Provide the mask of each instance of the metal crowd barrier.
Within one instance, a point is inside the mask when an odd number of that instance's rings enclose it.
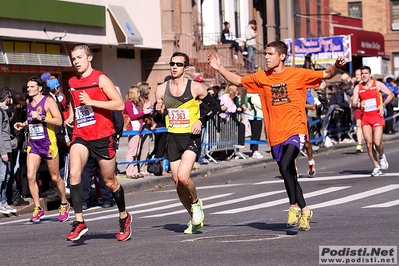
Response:
[[[205,147],[205,156],[213,162],[217,163],[216,159],[212,155],[216,152],[224,151],[233,150],[233,152],[229,159],[234,156],[238,156],[244,159],[246,158],[238,149],[235,145],[238,145],[238,129],[241,118],[241,114],[235,113],[223,113],[223,118],[218,115],[216,115],[206,123],[205,130],[205,134],[202,145],[206,146]],[[160,133],[167,132],[166,128],[157,128],[152,131],[150,130],[142,130],[139,135],[151,134],[155,134]],[[153,159],[143,161],[117,162],[118,165],[134,164],[143,163],[153,162],[155,160]],[[132,131],[124,131],[122,135],[123,137],[132,136],[139,134],[139,132],[131,130]],[[156,160],[163,160],[163,158],[156,158]]]
[[[244,159],[246,158],[239,150],[236,146],[238,143],[238,129],[241,118],[241,114],[237,113],[223,113],[224,117],[223,118],[218,114],[206,123],[205,132],[202,144],[205,148],[205,156],[210,160],[217,163],[217,160],[215,159],[213,154],[217,152],[233,150],[232,155],[228,158],[230,159],[234,156],[238,156]],[[310,140],[311,144],[317,142],[321,143],[325,142],[330,123],[331,116],[335,107],[331,107],[325,115],[318,119],[310,122],[310,126],[320,123],[322,124],[321,131],[321,136]],[[144,130],[140,132],[140,135],[151,134],[155,134],[167,132],[166,128],[157,128],[152,131],[150,130]],[[143,161],[121,162],[117,162],[117,164],[133,164],[153,162],[155,161],[164,160],[164,158],[154,158]],[[245,140],[245,143],[250,144],[268,145],[268,142],[263,140],[258,141],[250,140]],[[124,137],[138,134],[138,131],[124,131],[122,135]],[[349,133],[353,131],[354,125],[349,130],[342,130],[339,134]],[[386,117],[385,120],[386,121],[396,118],[399,114],[399,113],[391,117]],[[334,128],[340,131],[342,128]]]
[[[206,123],[206,137],[204,138],[203,145],[205,145],[205,153],[207,158],[216,163],[218,162],[216,160],[213,156],[214,153],[224,151],[233,150],[232,155],[228,158],[230,159],[234,156],[238,156],[244,159],[246,158],[238,149],[235,145],[238,145],[238,129],[241,117],[241,114],[237,113],[223,113],[223,119],[220,115],[216,115]]]

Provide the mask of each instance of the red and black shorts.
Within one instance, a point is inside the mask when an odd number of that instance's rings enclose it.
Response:
[[[110,137],[100,138],[102,139],[88,141],[81,138],[80,137],[76,137],[72,142],[71,146],[77,143],[84,145],[88,150],[91,157],[98,159],[98,158],[103,159],[109,160],[114,158],[116,154],[115,142],[112,136],[108,136]]]

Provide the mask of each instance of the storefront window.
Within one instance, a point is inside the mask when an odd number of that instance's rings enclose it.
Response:
[[[36,43],[36,48],[38,53],[45,53],[46,51],[46,45],[43,43]]]
[[[14,43],[11,41],[3,41],[3,46],[5,51],[14,51]]]
[[[41,53],[45,53],[58,54],[62,53],[62,48],[60,44],[42,43],[27,42],[19,41],[13,41],[3,40],[2,42],[4,50],[7,52],[19,52],[30,53],[28,52],[37,53],[35,52]]]
[[[26,42],[15,42],[14,45],[14,51],[17,52],[29,52],[31,51],[30,47],[30,43]]]

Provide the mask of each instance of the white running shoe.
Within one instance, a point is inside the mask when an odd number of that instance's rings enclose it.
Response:
[[[192,224],[195,225],[200,225],[203,221],[204,219],[203,204],[201,199],[198,199],[197,203],[195,203],[191,204],[192,218]]]
[[[387,170],[389,166],[388,162],[384,153],[380,158],[379,163],[382,170]]]
[[[14,208],[8,205],[7,201],[6,203],[3,203],[2,206],[11,213],[15,213],[13,214],[17,213],[17,210]]]
[[[382,175],[382,173],[381,168],[377,166],[377,168],[376,166],[371,174],[371,176],[375,177],[376,176]]]
[[[257,152],[255,153],[253,153],[252,158],[255,159],[261,159],[265,157],[261,154],[262,153]]]
[[[3,207],[3,204],[0,203],[0,213],[7,214],[7,215],[10,214],[10,211],[8,210],[7,209],[4,205]]]

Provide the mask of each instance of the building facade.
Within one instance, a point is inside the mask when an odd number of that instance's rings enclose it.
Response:
[[[353,61],[345,71],[351,72],[362,64],[365,57],[377,58],[387,66],[384,71],[399,75],[399,50],[396,45],[399,29],[399,0],[354,1],[344,0],[198,0],[191,1],[183,0],[71,0],[65,1],[49,0],[33,1],[15,0],[3,5],[0,11],[0,84],[20,90],[30,75],[50,72],[58,77],[64,86],[75,71],[69,58],[69,51],[72,45],[81,42],[90,44],[94,52],[93,66],[105,72],[121,90],[123,97],[131,85],[145,80],[154,89],[170,72],[168,63],[173,51],[184,51],[190,56],[193,67],[191,74],[202,73],[206,65],[204,55],[201,51],[206,45],[218,45],[224,20],[231,23],[231,31],[236,38],[244,39],[245,31],[249,20],[256,19],[258,27],[257,41],[260,61],[265,46],[269,41],[293,38],[309,38],[348,34],[352,36],[352,45]]]
[[[77,43],[88,43],[93,49],[94,56],[93,63],[94,67],[105,72],[121,90],[124,95],[129,86],[143,81],[141,51],[150,49],[161,50],[162,46],[160,0],[141,1],[137,0],[128,1],[118,0],[95,0],[62,1],[48,0],[34,1],[14,0],[2,5],[0,12],[0,85],[20,90],[30,76],[39,75],[44,72],[50,72],[59,78],[65,92],[68,79],[76,73],[69,57],[70,48]]]
[[[342,14],[342,16],[357,19],[361,22],[362,30],[380,33],[384,39],[384,51],[385,55],[381,56],[377,56],[374,60],[370,60],[370,66],[375,73],[384,75],[391,74],[398,78],[399,74],[399,47],[397,44],[399,40],[399,0],[381,0],[371,1],[363,0],[359,1],[337,0],[331,0],[331,8]],[[367,36],[368,43],[379,42],[376,36]]]

